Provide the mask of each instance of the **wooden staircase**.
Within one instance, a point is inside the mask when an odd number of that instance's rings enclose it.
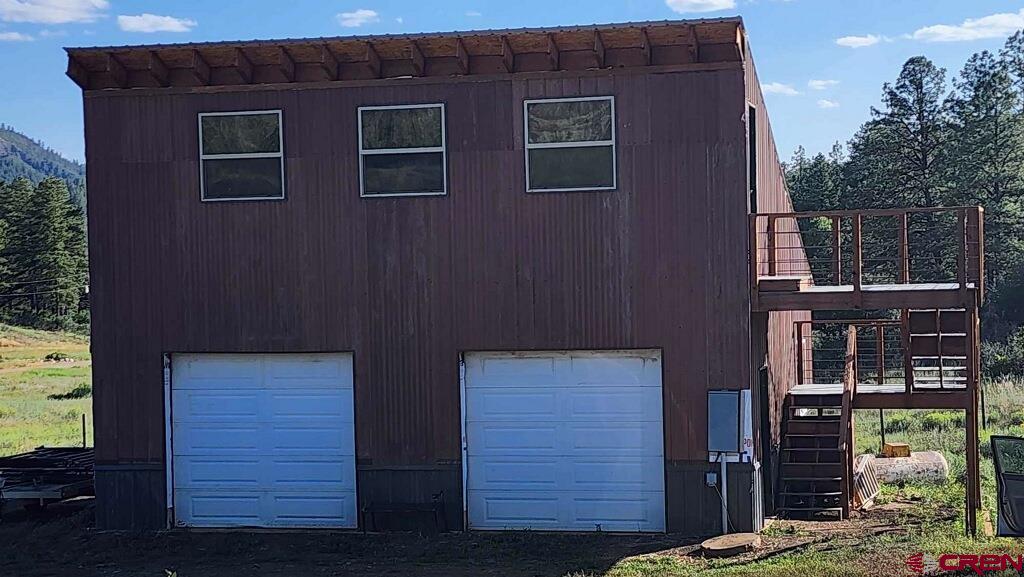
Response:
[[[832,515],[843,518],[844,452],[842,445],[842,394],[824,395],[792,395],[788,397],[781,458],[781,470],[780,513],[789,518],[810,518],[822,515]]]
[[[856,390],[857,368],[857,339],[856,326],[848,328],[843,383],[835,392],[817,392],[809,394],[796,394],[791,391],[785,401],[782,437],[779,503],[779,515],[790,518],[815,518],[821,516],[830,516],[840,519],[848,518],[852,501],[853,471],[853,399]]]

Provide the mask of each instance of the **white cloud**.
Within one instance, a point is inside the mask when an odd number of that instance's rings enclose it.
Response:
[[[666,5],[672,10],[678,13],[692,13],[711,12],[736,8],[736,0],[665,0]]]
[[[1016,13],[998,13],[976,19],[967,19],[959,25],[936,25],[920,28],[910,35],[911,39],[927,42],[953,42],[1006,37],[1018,30],[1024,28],[1024,8]]]
[[[851,48],[860,48],[875,45],[883,39],[879,36],[870,34],[863,36],[846,36],[836,39],[835,43],[838,45]]]
[[[344,27],[358,27],[366,24],[375,23],[380,20],[379,15],[376,11],[362,8],[351,12],[344,12],[337,15],[336,17],[339,23]]]
[[[465,16],[470,17],[480,17],[483,15],[481,12],[473,10],[472,10],[465,12]]]
[[[56,37],[65,37],[69,34],[64,30],[57,30],[43,29],[39,31],[39,36],[47,38]]]
[[[109,6],[108,0],[0,0],[0,20],[12,22],[22,22],[48,24],[61,24],[73,22],[95,22]]]
[[[830,109],[839,108],[840,104],[836,101],[825,99],[821,99],[817,101],[818,107],[822,109]]]
[[[402,17],[397,17],[396,16],[395,21],[400,24],[404,23],[404,18]]]
[[[771,82],[761,84],[762,91],[766,93],[779,94],[790,96],[801,94],[792,86],[787,84],[776,82]]]
[[[823,79],[813,79],[808,81],[808,88],[815,90],[824,90],[830,87],[835,86],[839,84],[839,80]]]
[[[33,37],[29,35],[16,32],[0,32],[0,42],[11,42],[32,41]]]
[[[198,24],[193,20],[145,13],[137,16],[121,15],[117,17],[118,24],[121,30],[131,32],[151,33],[158,32],[188,32]]]

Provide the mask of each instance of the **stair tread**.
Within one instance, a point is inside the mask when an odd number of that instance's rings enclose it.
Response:
[[[839,507],[779,507],[780,510],[791,511],[802,511],[833,512],[841,512],[843,508]]]
[[[786,433],[785,437],[813,438],[820,437],[838,437],[841,436],[837,433],[822,433],[818,434],[800,433]]]
[[[784,451],[811,452],[812,451],[836,451],[840,450],[839,447],[783,447]]]
[[[784,481],[795,482],[835,482],[843,480],[840,476],[834,477],[787,477],[783,476],[782,479]]]
[[[779,493],[780,495],[789,496],[808,496],[825,497],[842,496],[842,491],[828,492],[790,492],[784,491]]]

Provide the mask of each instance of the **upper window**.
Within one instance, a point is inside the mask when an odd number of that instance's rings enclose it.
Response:
[[[203,113],[199,114],[200,168],[202,199],[210,201],[237,200],[284,199],[284,166],[281,124],[281,110],[252,112]]]
[[[526,162],[527,192],[558,191],[610,190],[616,187],[614,112],[614,98],[600,97],[535,100],[525,100]]]
[[[446,159],[443,103],[420,105],[367,107],[359,108],[359,128],[361,195],[365,197],[435,195],[446,195]]]

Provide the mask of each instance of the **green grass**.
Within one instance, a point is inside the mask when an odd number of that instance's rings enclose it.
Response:
[[[87,363],[89,356],[87,339],[79,335],[46,332],[0,325],[0,456],[27,451],[39,446],[80,446],[82,441],[81,420],[83,413],[87,420],[87,442],[92,445],[92,398],[84,392],[87,387],[91,394],[91,367]],[[55,363],[43,361],[51,353],[62,353],[75,363]]]

